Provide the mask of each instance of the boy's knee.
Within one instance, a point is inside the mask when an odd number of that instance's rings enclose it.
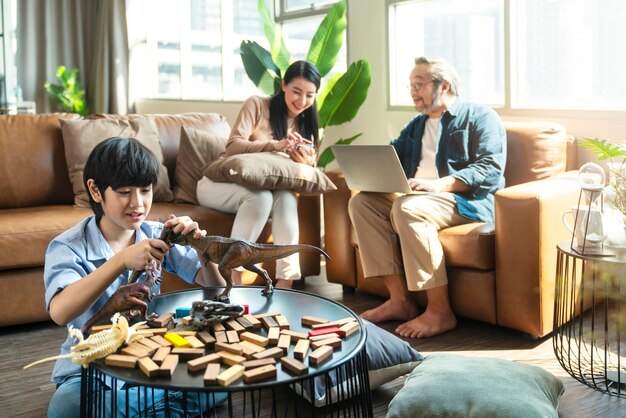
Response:
[[[78,379],[78,385],[67,383],[59,387],[50,400],[48,407],[48,418],[65,418],[80,417],[80,379]]]

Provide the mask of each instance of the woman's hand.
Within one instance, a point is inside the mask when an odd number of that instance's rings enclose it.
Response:
[[[310,166],[314,166],[316,162],[317,158],[315,150],[311,144],[297,144],[294,148],[287,153],[293,161],[305,164]]]

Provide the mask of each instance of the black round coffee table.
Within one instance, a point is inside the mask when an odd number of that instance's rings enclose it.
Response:
[[[255,383],[245,383],[242,378],[227,386],[206,386],[201,372],[189,373],[185,362],[180,361],[171,377],[164,376],[148,378],[141,370],[107,366],[102,359],[92,363],[89,368],[84,370],[81,407],[83,416],[106,416],[107,411],[114,410],[115,397],[106,395],[99,382],[106,381],[109,386],[116,385],[122,380],[129,386],[141,387],[148,391],[155,388],[181,392],[187,396],[203,396],[207,399],[217,393],[227,396],[227,401],[208,412],[206,416],[317,416],[334,415],[361,417],[372,417],[372,411],[365,346],[366,331],[358,316],[345,306],[326,298],[306,292],[288,289],[276,289],[270,297],[261,296],[261,287],[253,286],[233,287],[230,297],[230,303],[248,305],[250,314],[277,312],[285,316],[289,322],[291,330],[305,333],[311,330],[301,325],[301,316],[313,316],[327,319],[331,321],[353,316],[359,323],[361,329],[348,338],[342,340],[342,346],[334,351],[331,358],[318,366],[309,364],[308,357],[302,361],[309,366],[307,374],[296,376],[283,369],[279,360],[276,365],[277,372],[275,377]],[[211,300],[221,292],[221,288],[194,289],[160,295],[149,304],[149,312],[155,312],[160,315],[170,312],[175,312],[177,308],[190,308],[194,301]],[[288,357],[293,357],[294,344],[289,347]],[[267,336],[264,329],[256,332]],[[207,348],[207,354],[214,350]],[[148,411],[145,416],[152,416]]]

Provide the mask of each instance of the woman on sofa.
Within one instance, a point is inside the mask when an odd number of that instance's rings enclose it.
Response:
[[[271,97],[252,96],[245,101],[233,126],[225,151],[225,156],[245,153],[268,152],[282,152],[288,154],[293,161],[313,166],[316,162],[319,137],[319,116],[316,104],[316,96],[320,86],[321,78],[318,70],[311,62],[300,60],[290,65],[284,75],[279,92]],[[253,190],[234,183],[214,182],[205,176],[198,182],[197,195],[200,205],[228,213],[237,213],[230,236],[251,241],[257,240],[269,218],[272,217],[272,235],[274,244],[297,244],[299,239],[296,193],[288,190]],[[293,281],[301,278],[298,253],[276,261],[276,286],[290,288]],[[242,269],[232,271],[233,284],[240,285],[242,281]]]

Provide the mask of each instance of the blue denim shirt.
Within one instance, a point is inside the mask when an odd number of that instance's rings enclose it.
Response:
[[[95,216],[90,216],[57,237],[49,244],[45,257],[44,276],[46,310],[49,310],[51,300],[59,292],[72,283],[93,272],[111,258],[114,254],[97,225]],[[166,254],[162,267],[166,271],[176,273],[188,283],[194,283],[196,274],[201,267],[196,251],[188,246],[173,245]],[[112,295],[119,287],[127,283],[131,272],[128,270],[118,277],[102,294],[95,303],[82,314],[67,324],[68,330],[70,326],[80,329]],[[61,383],[69,375],[80,373],[80,365],[75,364],[69,359],[61,359],[56,362],[52,375],[52,382]],[[136,243],[148,238],[158,238],[163,227],[162,223],[145,221],[136,232]],[[74,340],[68,336],[61,348],[60,354],[67,354]],[[152,291],[158,295],[159,289],[156,284]]]
[[[463,101],[457,98],[450,108],[442,114],[440,122],[440,135],[436,156],[436,165],[439,177],[451,176],[465,182],[469,187],[469,192],[454,193],[459,212],[462,216],[475,221],[494,222],[494,193],[505,186],[504,172],[506,159],[506,134],[500,118],[491,108]],[[421,156],[422,140],[428,115],[418,114],[402,130],[399,137],[391,141],[398,155],[407,177],[412,177],[416,172]]]

